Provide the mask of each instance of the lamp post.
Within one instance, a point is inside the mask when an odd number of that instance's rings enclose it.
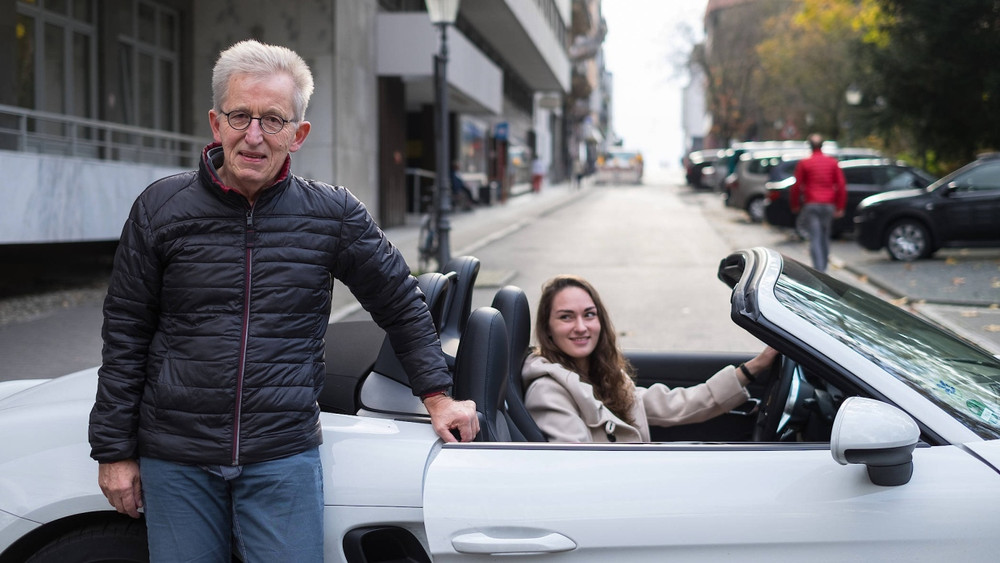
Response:
[[[434,207],[438,244],[437,251],[438,270],[442,271],[450,260],[450,216],[452,204],[449,155],[448,96],[446,70],[448,60],[447,39],[447,27],[455,23],[460,0],[426,0],[426,6],[432,24],[440,28],[440,44],[439,53],[434,56],[435,100],[436,164],[436,186],[434,194]]]

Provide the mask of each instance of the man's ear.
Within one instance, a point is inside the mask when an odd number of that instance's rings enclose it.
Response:
[[[298,125],[291,143],[289,146],[289,152],[295,152],[300,149],[311,129],[311,124],[307,121],[301,121]]]
[[[216,113],[215,109],[211,109],[209,112],[210,126],[212,130],[214,140],[219,143],[223,142],[222,141],[220,131],[219,119],[220,114]]]

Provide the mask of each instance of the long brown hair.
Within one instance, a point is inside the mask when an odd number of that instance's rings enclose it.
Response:
[[[609,315],[595,288],[583,278],[573,275],[559,275],[544,283],[536,315],[535,332],[538,343],[536,353],[551,362],[560,364],[576,372],[576,361],[558,348],[551,337],[549,326],[555,296],[565,288],[574,287],[584,290],[594,302],[601,328],[595,348],[587,359],[588,364],[587,373],[581,374],[593,387],[596,398],[620,418],[630,424],[635,422],[631,414],[635,399],[635,392],[633,368],[618,347],[615,331]]]

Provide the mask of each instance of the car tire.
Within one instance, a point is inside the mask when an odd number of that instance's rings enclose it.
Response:
[[[26,563],[54,563],[112,561],[126,563],[143,563],[149,561],[149,556],[146,530],[143,521],[128,519],[94,524],[75,529],[55,539],[26,560]]]
[[[761,223],[765,220],[766,202],[764,196],[755,196],[746,204],[746,210],[750,218],[753,223]]]
[[[892,224],[886,233],[885,245],[891,258],[898,261],[913,261],[930,256],[933,251],[931,246],[930,233],[922,222],[912,219],[902,219]]]

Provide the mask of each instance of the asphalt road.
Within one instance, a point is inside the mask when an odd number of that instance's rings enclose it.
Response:
[[[719,260],[736,248],[765,245],[808,263],[806,245],[771,227],[750,223],[742,211],[725,208],[717,194],[694,191],[678,182],[679,176],[649,177],[643,186],[586,186],[579,191],[564,185],[544,187],[542,193],[519,196],[506,203],[452,216],[452,255],[473,254],[483,260],[473,306],[488,305],[496,288],[509,283],[524,288],[534,309],[543,281],[558,273],[577,273],[595,283],[612,313],[621,344],[627,348],[712,351],[755,351],[762,345],[729,320],[728,288],[714,277]],[[831,273],[939,322],[997,354],[1000,348],[1000,249],[940,251],[933,259],[909,264],[891,262],[884,253],[867,252],[848,239],[833,243]],[[43,295],[0,299],[0,380],[54,377],[100,363],[102,280],[99,276],[66,289],[46,291]],[[366,317],[347,290],[337,284],[334,293],[333,320]],[[416,223],[386,231],[411,264],[416,264]]]

